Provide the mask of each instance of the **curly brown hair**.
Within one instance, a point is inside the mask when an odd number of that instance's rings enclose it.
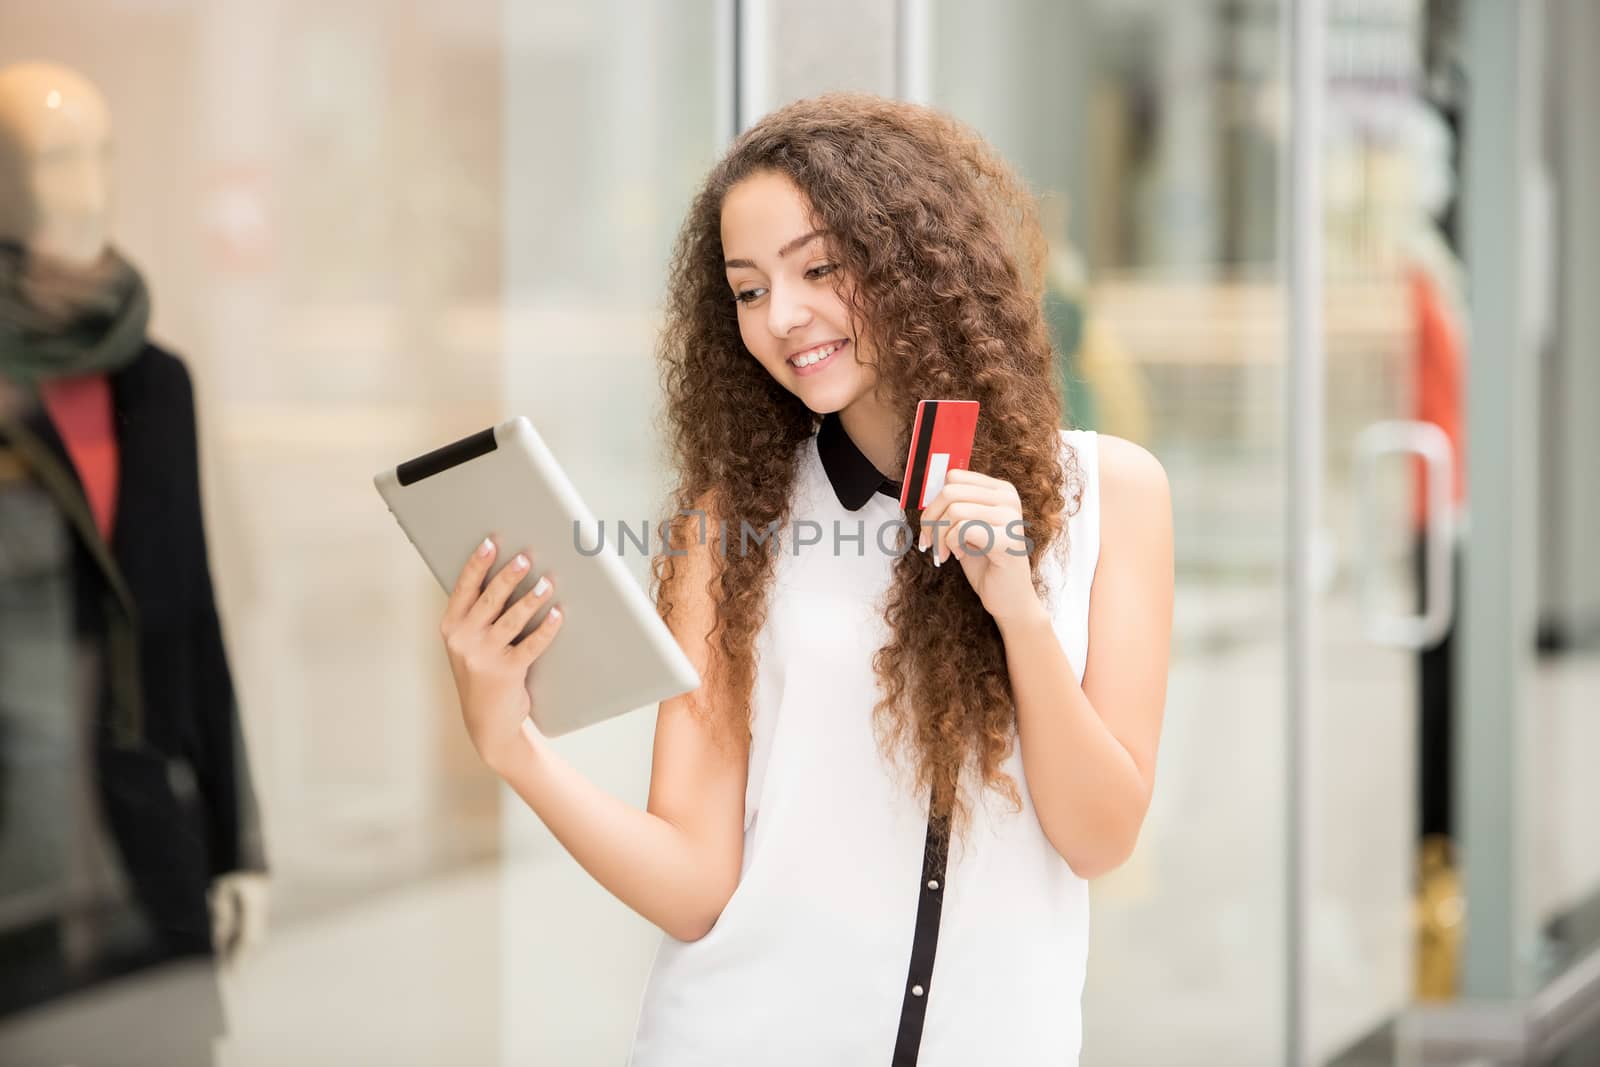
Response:
[[[675,246],[659,354],[665,399],[662,429],[678,477],[670,538],[652,558],[652,593],[663,621],[670,619],[676,588],[689,568],[675,565],[700,521],[686,512],[706,509],[713,530],[747,521],[753,529],[785,526],[803,445],[821,420],[746,351],[725,273],[720,227],[723,198],[736,183],[758,172],[781,172],[802,191],[845,279],[849,312],[877,355],[877,390],[899,420],[898,453],[905,454],[918,397],[963,398],[982,403],[970,466],[1016,486],[1030,539],[1035,591],[1044,593],[1038,562],[1051,548],[1065,549],[1068,480],[1082,484],[1076,458],[1060,439],[1062,403],[1041,304],[1046,249],[1031,193],[974,131],[938,110],[863,94],[833,93],[793,103],[768,115],[738,138],[696,195]],[[892,639],[872,659],[883,693],[872,714],[882,754],[896,766],[908,745],[916,750],[915,787],[932,798],[932,813],[964,837],[972,812],[960,780],[969,766],[1021,811],[1016,783],[1000,769],[1015,736],[1015,712],[1002,637],[959,568],[935,568],[926,553],[911,551],[898,556],[883,613]],[[717,601],[708,686],[728,694],[717,723],[749,742],[756,636],[765,622],[776,557],[771,538],[747,551],[720,554],[705,591]],[[920,528],[915,511],[905,517],[914,537]]]

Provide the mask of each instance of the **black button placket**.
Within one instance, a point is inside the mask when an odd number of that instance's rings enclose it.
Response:
[[[935,820],[930,812],[909,971],[904,993],[896,1045],[892,1061],[893,1067],[913,1067],[917,1062],[930,989],[945,888],[949,825],[948,820]]]

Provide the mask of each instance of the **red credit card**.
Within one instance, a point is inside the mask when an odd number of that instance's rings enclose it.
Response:
[[[967,400],[921,400],[918,404],[899,504],[901,508],[924,509],[944,485],[948,470],[967,469],[974,440],[980,402]]]

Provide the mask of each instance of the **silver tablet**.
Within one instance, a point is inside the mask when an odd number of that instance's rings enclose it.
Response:
[[[518,417],[378,473],[373,481],[399,524],[447,593],[465,563],[485,535],[494,534],[499,550],[491,576],[524,549],[533,563],[513,595],[519,598],[546,572],[557,587],[551,602],[561,604],[566,617],[559,635],[529,670],[528,685],[536,727],[553,737],[699,687],[700,678],[646,594],[624,566],[614,522],[601,528],[527,417]],[[551,604],[545,604],[530,621],[524,633],[541,623]]]

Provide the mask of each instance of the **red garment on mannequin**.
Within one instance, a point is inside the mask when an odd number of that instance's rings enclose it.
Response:
[[[1416,326],[1414,357],[1416,419],[1438,425],[1449,439],[1454,461],[1450,500],[1459,506],[1465,498],[1463,439],[1462,351],[1459,331],[1433,279],[1421,268],[1412,268],[1409,279]],[[1427,522],[1426,470],[1421,459],[1414,460],[1412,521],[1415,529],[1421,530]]]
[[[110,542],[115,519],[119,467],[117,444],[112,414],[112,400],[109,382],[104,373],[77,377],[49,379],[39,382],[41,398],[78,472],[92,513],[103,537]]]

